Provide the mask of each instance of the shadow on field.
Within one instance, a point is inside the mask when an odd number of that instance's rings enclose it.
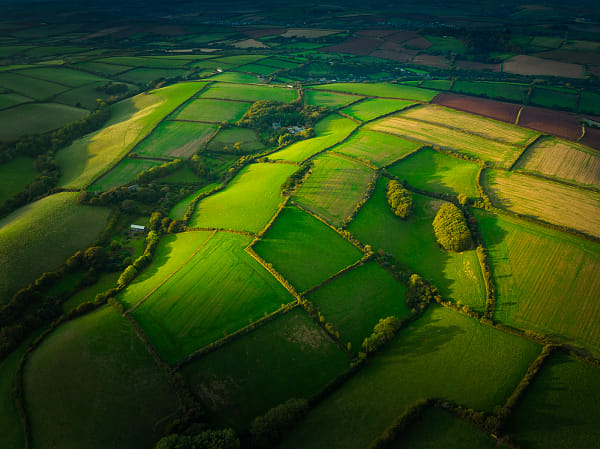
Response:
[[[399,337],[403,343],[402,352],[403,357],[421,357],[428,354],[436,353],[444,346],[451,343],[452,339],[465,332],[462,328],[456,325],[444,325],[443,320],[431,320],[424,326],[419,326],[419,322],[409,325],[406,329]]]

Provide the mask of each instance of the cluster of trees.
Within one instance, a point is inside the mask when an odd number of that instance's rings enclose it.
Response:
[[[162,164],[158,166],[152,167],[137,174],[135,179],[135,183],[140,184],[146,184],[154,180],[168,175],[183,167],[184,161],[180,159],[175,159],[175,160]]]
[[[390,180],[386,186],[386,198],[393,213],[400,218],[403,219],[407,218],[411,211],[413,204],[412,194],[406,189],[396,180]]]
[[[375,325],[373,333],[363,341],[362,347],[363,351],[367,354],[375,352],[393,338],[393,337],[402,325],[402,320],[394,316],[390,316],[386,318],[380,319],[378,323]]]
[[[173,434],[163,438],[156,444],[155,449],[240,449],[240,440],[232,429],[225,429],[223,430],[207,430],[197,434],[191,435],[183,435]]]
[[[408,289],[406,297],[406,301],[407,307],[413,311],[421,310],[422,311],[433,301],[437,302],[442,299],[437,288],[421,278],[419,274],[414,273],[409,277],[408,284]]]
[[[445,203],[439,209],[433,221],[433,228],[438,242],[442,247],[448,251],[459,252],[469,249],[473,246],[473,242],[471,234],[462,211],[455,205],[451,203]]]
[[[251,444],[252,448],[263,449],[267,449],[275,446],[290,428],[306,415],[309,409],[308,402],[304,399],[289,399],[289,400],[271,409],[265,414],[254,419],[249,429]]]
[[[289,194],[295,190],[297,186],[301,183],[302,179],[311,171],[314,165],[313,161],[307,161],[302,164],[293,174],[288,177],[281,187],[282,192],[284,195]]]

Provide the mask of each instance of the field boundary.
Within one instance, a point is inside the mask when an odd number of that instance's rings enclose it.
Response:
[[[341,277],[348,272],[353,270],[363,265],[371,260],[372,256],[367,257],[363,257],[354,263],[340,270],[336,273],[331,276],[327,279],[316,285],[301,293],[301,296],[307,296],[313,293],[317,290],[335,280]]]
[[[545,136],[544,134],[540,134],[536,136],[536,137],[526,144],[521,152],[511,165],[508,167],[508,171],[513,171],[518,162],[521,160],[531,147],[544,138]]]

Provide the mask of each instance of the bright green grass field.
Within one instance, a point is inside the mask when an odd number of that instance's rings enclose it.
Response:
[[[272,67],[260,65],[261,64],[254,64],[250,63],[252,64],[248,64],[240,66],[235,69],[237,71],[244,72],[253,73],[265,76],[268,76],[280,70],[280,69]]]
[[[298,291],[304,291],[321,283],[340,270],[356,262],[361,256],[361,252],[341,237],[333,230],[312,216],[295,207],[286,207],[263,238],[253,249],[267,262],[272,263],[276,270],[295,286]]]
[[[197,394],[208,408],[217,424],[242,429],[249,425],[253,417],[264,414],[269,409],[291,398],[307,398],[315,394],[348,366],[348,358],[331,340],[317,324],[301,309],[297,308],[252,332],[184,367],[182,373]]]
[[[300,162],[338,143],[348,137],[357,126],[356,122],[340,116],[336,114],[331,114],[326,117],[315,124],[314,129],[317,137],[297,142],[271,155],[270,158],[276,160],[284,160],[296,162]]]
[[[215,83],[201,95],[202,98],[225,99],[252,102],[260,100],[269,100],[286,102],[290,102],[296,100],[299,94],[295,89],[270,86],[249,85],[239,84]]]
[[[33,159],[25,156],[19,156],[14,159],[6,163],[0,164],[0,204],[1,204],[23,190],[28,184],[34,180],[38,173],[34,168]]]
[[[228,71],[206,78],[212,81],[219,81],[229,83],[257,84],[264,84],[265,82],[263,78],[253,74],[244,73]]]
[[[340,107],[361,99],[362,97],[354,95],[334,93],[335,92],[327,92],[321,91],[307,90],[303,92],[303,96],[305,104],[309,105],[326,106],[333,109]]]
[[[140,84],[145,84],[160,78],[169,78],[180,77],[186,74],[188,70],[182,69],[172,69],[150,68],[136,68],[118,75],[119,79]]]
[[[0,109],[3,109],[32,101],[32,99],[15,93],[9,93],[7,94],[0,94]]]
[[[215,59],[215,61],[222,62],[228,64],[239,65],[251,63],[256,62],[263,59],[267,56],[259,55],[245,54],[247,55],[238,55],[226,56]]]
[[[125,158],[115,167],[94,182],[88,189],[92,191],[101,190],[105,191],[111,188],[116,187],[133,182],[138,174],[143,171],[160,165],[165,161],[149,160],[145,159]]]
[[[167,362],[172,363],[209,344],[243,327],[277,309],[283,304],[291,302],[293,298],[274,277],[244,250],[253,238],[240,235],[222,232],[215,235],[188,261],[182,266],[155,291],[139,306],[132,314],[147,333],[155,346]]]
[[[2,123],[0,130],[0,140],[10,141],[24,135],[44,133],[61,127],[69,123],[80,119],[88,113],[87,110],[56,103],[28,103],[0,111],[0,123]]]
[[[452,81],[450,80],[425,80],[420,83],[421,87],[425,88],[443,90],[449,90],[452,83]]]
[[[111,106],[111,118],[102,129],[77,140],[70,146],[59,151],[56,157],[61,169],[60,185],[64,187],[79,188],[85,187],[124,155],[155,128],[161,120],[183,102],[200,90],[206,84],[189,82],[176,84],[160,89],[138,95]]]
[[[334,324],[335,328],[340,331],[342,341],[351,343],[352,350],[356,352],[361,350],[363,340],[371,334],[379,319],[394,315],[400,319],[410,313],[405,304],[406,287],[397,281],[386,271],[375,262],[370,262],[346,273],[341,277],[325,285],[309,295],[308,299],[316,305],[326,321]]]
[[[58,67],[46,67],[42,68],[29,69],[21,71],[14,72],[26,76],[43,79],[47,81],[54,82],[58,84],[62,84],[73,87],[78,87],[87,84],[100,81],[106,82],[108,80],[89,73],[71,69]]]
[[[404,157],[420,148],[421,144],[413,141],[390,135],[367,130],[361,128],[357,133],[353,134],[347,141],[334,148],[333,151],[351,156],[366,163],[381,167],[385,166],[400,158]]]
[[[217,131],[218,127],[210,124],[168,121],[162,121],[147,138],[142,141],[134,148],[133,152],[141,156],[158,157],[189,158],[204,146],[213,134]]]
[[[39,100],[44,100],[57,94],[65,91],[69,89],[69,87],[60,85],[42,80],[39,80],[11,73],[5,73],[0,73],[0,86],[10,89],[19,94]]]
[[[402,180],[407,180],[409,185],[425,190],[452,195],[463,194],[471,198],[478,198],[479,195],[475,185],[479,166],[474,163],[450,157],[427,148],[420,151],[400,161],[387,170]]]
[[[600,354],[600,305],[597,299],[600,295],[600,248],[597,244],[537,225],[507,217],[475,211],[483,235],[489,249],[490,258],[498,294],[498,300],[495,315],[495,319],[520,328],[536,330],[591,349],[596,354]]]
[[[183,108],[175,112],[171,117],[173,119],[199,121],[204,121],[218,123],[225,121],[232,123],[240,119],[252,104],[235,101],[226,101],[207,99],[195,99],[184,105]]]
[[[220,183],[212,183],[195,192],[179,202],[170,210],[169,216],[173,219],[183,219],[183,218],[194,198],[200,194],[211,190],[220,186]]]
[[[447,252],[438,245],[433,231],[432,222],[443,201],[432,199],[413,193],[414,209],[409,219],[402,220],[393,215],[385,198],[385,187],[388,179],[381,178],[371,199],[366,203],[348,228],[361,242],[372,245],[375,250],[381,248],[391,253],[402,263],[418,273],[425,278],[433,281],[445,299],[462,302],[475,310],[484,311],[486,292],[476,251],[471,250],[460,253]]]
[[[189,227],[211,227],[259,232],[269,221],[275,213],[282,200],[280,193],[280,187],[284,182],[298,167],[290,164],[267,164],[252,164],[246,167],[231,181],[226,189],[201,201],[197,206],[196,210],[189,223]]]
[[[421,89],[416,87],[396,84],[384,83],[337,83],[335,84],[326,84],[314,86],[312,88],[330,91],[343,92],[378,97],[385,97],[427,102],[433,99],[438,93],[431,90]]]
[[[231,127],[229,128],[221,129],[215,137],[208,144],[207,149],[211,151],[234,150],[234,146],[237,142],[241,144],[240,152],[245,153],[252,153],[264,149],[264,145],[258,138],[256,131],[246,128]]]
[[[414,104],[413,102],[402,100],[372,98],[374,99],[368,99],[357,104],[341,110],[344,113],[352,117],[362,121],[368,121],[387,114],[404,109],[409,106]]]
[[[564,354],[556,354],[547,363],[526,392],[510,420],[507,430],[510,436],[522,447],[532,449],[573,449],[597,447],[600,436],[600,428],[598,424],[600,417],[600,404],[597,399],[597,393],[600,389],[600,369],[578,360],[571,358]]]
[[[44,448],[59,447],[63,449],[98,448],[149,448],[155,443],[179,406],[178,399],[165,374],[156,364],[131,325],[114,309],[106,307],[98,311],[62,325],[49,336],[32,355],[25,368],[24,377],[25,393],[31,425],[32,439],[32,448]]]
[[[396,441],[390,445],[390,449],[401,449],[405,448],[418,449],[442,449],[457,448],[482,449],[492,449],[496,448],[497,441],[477,427],[464,421],[445,411],[435,408],[424,410],[423,415],[413,422],[402,436]]]
[[[314,213],[322,217],[335,226],[341,226],[344,220],[351,215],[356,205],[363,197],[374,174],[372,169],[348,159],[330,154],[324,154],[315,159],[311,174],[301,186],[294,198],[300,204]]]
[[[107,222],[109,211],[103,208],[80,205],[76,203],[77,193],[66,192],[52,195],[23,207],[4,218],[0,222],[0,304],[6,302],[15,291],[33,281],[43,273],[57,268],[76,251],[87,248],[102,230]]]
[[[284,441],[280,448],[326,448],[363,449],[412,403],[419,398],[430,397],[443,398],[471,408],[491,412],[495,406],[503,404],[540,351],[539,345],[511,334],[501,332],[446,308],[431,306],[424,316],[404,329],[360,371],[324,401],[311,411],[307,417]]]

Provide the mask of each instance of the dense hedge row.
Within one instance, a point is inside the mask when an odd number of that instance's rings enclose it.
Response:
[[[249,429],[250,437],[251,447],[259,449],[268,449],[274,447],[293,426],[307,414],[308,410],[308,402],[304,399],[297,399],[293,398],[271,409],[265,414],[254,419]]]
[[[433,229],[439,244],[448,251],[461,252],[470,249],[473,244],[472,237],[464,216],[462,212],[458,207],[451,203],[446,203],[441,206],[436,215],[433,221]]]
[[[300,167],[292,174],[288,178],[282,185],[281,188],[283,195],[291,195],[302,182],[305,177],[310,173],[314,165],[313,161],[307,161],[300,165]]]

